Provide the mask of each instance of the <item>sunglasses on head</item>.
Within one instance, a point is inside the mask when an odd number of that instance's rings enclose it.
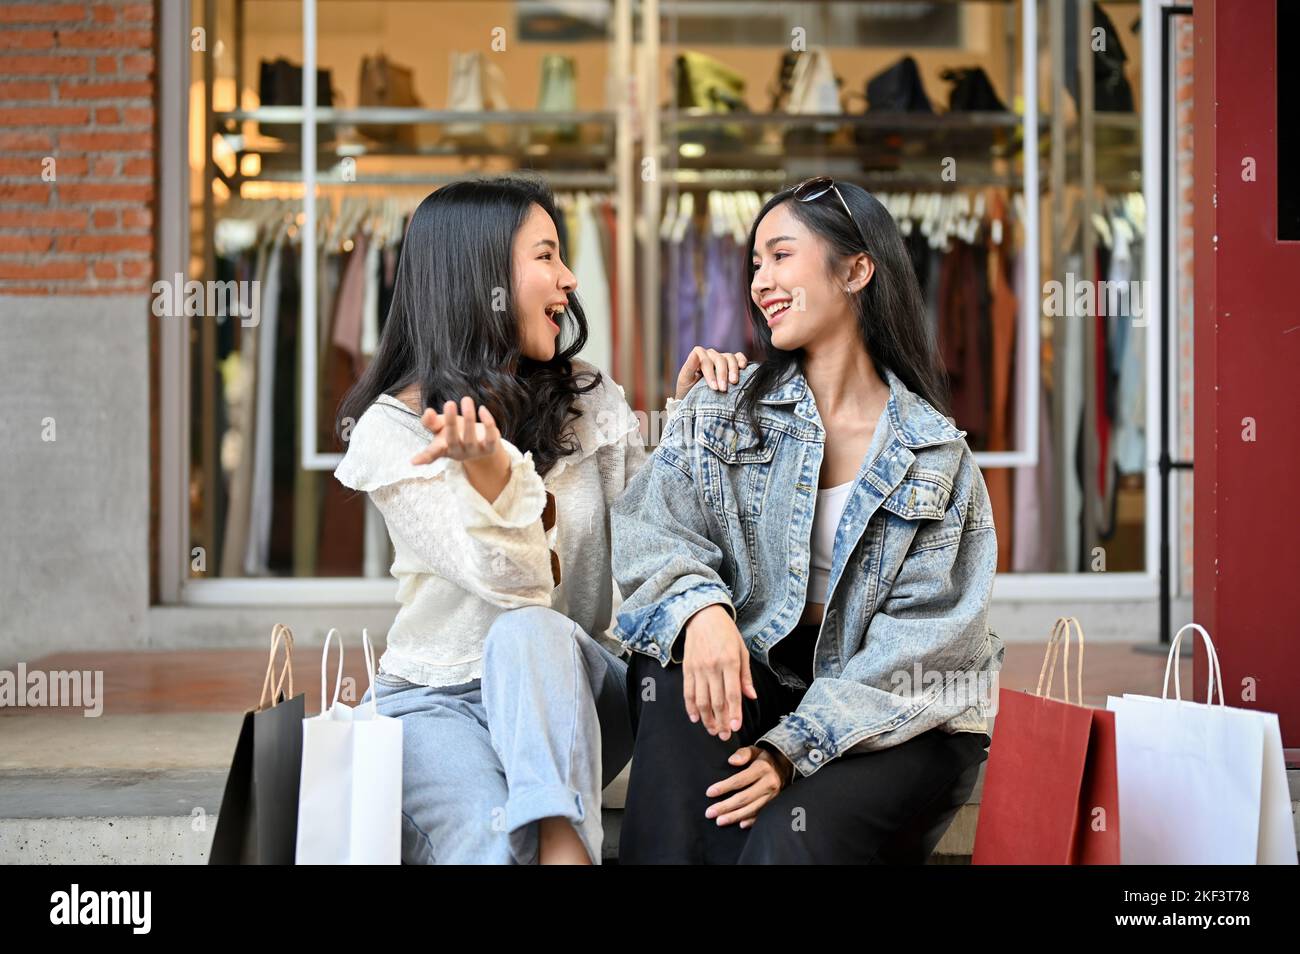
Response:
[[[792,191],[792,197],[801,202],[812,202],[830,192],[834,192],[848,216],[861,241],[864,250],[869,252],[868,243],[848,204],[844,199],[833,178],[826,176],[818,176],[806,180],[795,186]]]

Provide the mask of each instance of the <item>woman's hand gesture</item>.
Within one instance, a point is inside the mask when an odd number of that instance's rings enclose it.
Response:
[[[711,388],[725,392],[727,388],[727,382],[739,383],[739,370],[747,366],[748,360],[743,353],[725,353],[699,346],[695,346],[681,369],[677,380],[675,397],[678,401],[684,398],[702,375]]]
[[[695,613],[686,623],[683,652],[683,694],[686,711],[692,722],[702,721],[707,731],[725,741],[742,726],[741,696],[757,699],[750,668],[749,650],[729,613],[721,604],[712,604]]]
[[[436,436],[427,447],[412,458],[411,464],[428,464],[444,456],[455,460],[468,461],[492,457],[501,447],[501,434],[493,417],[486,406],[476,408],[472,398],[467,396],[462,398],[459,414],[455,401],[445,402],[443,414],[438,414],[431,407],[425,410],[421,419],[423,425]]]
[[[740,828],[748,828],[752,826],[760,810],[792,781],[794,766],[781,754],[775,754],[760,746],[754,745],[740,747],[727,760],[732,767],[744,766],[741,770],[711,786],[705,794],[712,799],[730,795],[709,807],[705,814],[720,826],[738,823]]]

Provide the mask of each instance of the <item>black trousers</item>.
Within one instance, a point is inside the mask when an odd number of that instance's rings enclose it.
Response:
[[[742,696],[742,728],[725,742],[709,734],[703,723],[691,723],[684,707],[682,667],[634,652],[628,671],[628,695],[635,741],[619,846],[620,864],[735,864],[740,863],[923,864],[975,787],[980,764],[986,759],[990,736],[972,732],[948,733],[937,727],[885,750],[840,755],[806,778],[796,772],[791,783],[761,809],[750,829],[740,829],[738,822],[719,827],[704,811],[735,793],[709,798],[706,789],[740,770],[726,761],[738,748],[751,745],[797,705],[806,689],[817,627],[800,627],[783,639],[772,656],[775,666],[780,658],[800,679],[783,678],[750,656],[757,700]]]

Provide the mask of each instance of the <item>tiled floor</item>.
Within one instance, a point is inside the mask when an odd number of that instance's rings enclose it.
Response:
[[[78,708],[0,708],[0,817],[14,811],[13,787],[19,777],[49,778],[70,773],[160,773],[211,772],[217,778],[228,768],[243,712],[258,703],[266,670],[264,650],[190,651],[59,653],[28,663],[27,670],[103,672],[102,716],[86,719]],[[1104,708],[1106,694],[1129,692],[1160,694],[1166,657],[1115,643],[1087,648],[1083,695],[1084,703]],[[1009,643],[1000,680],[1003,688],[1033,690],[1039,681],[1044,645]],[[295,653],[294,693],[305,693],[305,712],[312,716],[320,709],[320,648],[300,646]],[[368,686],[361,653],[354,651],[345,656],[344,702],[355,705]],[[1191,654],[1184,653],[1181,678],[1185,697],[1190,692]],[[621,806],[623,776],[608,791],[611,801]],[[1077,648],[1071,655],[1071,694],[1077,681]],[[1058,666],[1053,697],[1062,698],[1063,670]],[[25,801],[27,811],[41,811],[43,798]],[[333,691],[333,666],[338,656],[331,656],[329,692]]]
[[[179,713],[239,713],[257,704],[268,662],[265,651],[241,650],[97,652],[52,654],[27,663],[27,671],[103,671],[104,716]],[[1166,655],[1141,651],[1130,645],[1109,643],[1086,647],[1083,683],[1083,703],[1104,708],[1106,695],[1128,692],[1160,695]],[[1003,688],[1033,690],[1037,686],[1046,644],[1008,643],[999,685]],[[320,648],[299,648],[294,655],[294,692],[306,692],[306,710],[309,715],[320,710]],[[345,656],[345,676],[355,681],[354,705],[368,686],[362,654],[354,650]],[[69,715],[69,710],[49,708],[0,709],[0,717]],[[1183,698],[1191,698],[1191,655],[1185,643],[1180,663]],[[1076,646],[1070,653],[1070,694],[1074,702],[1079,657]],[[1052,697],[1063,698],[1063,661],[1058,661]],[[330,692],[337,656],[330,656]],[[1203,697],[1203,685],[1195,695]]]

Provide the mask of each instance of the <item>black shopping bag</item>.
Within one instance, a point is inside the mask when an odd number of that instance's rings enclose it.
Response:
[[[208,864],[294,864],[295,856],[305,694],[293,695],[292,670],[292,634],[287,626],[277,624],[273,630],[270,655],[259,706],[245,713],[222,799]],[[270,682],[276,655],[282,642],[285,647],[285,659],[273,691]],[[282,689],[287,676],[288,697]]]

